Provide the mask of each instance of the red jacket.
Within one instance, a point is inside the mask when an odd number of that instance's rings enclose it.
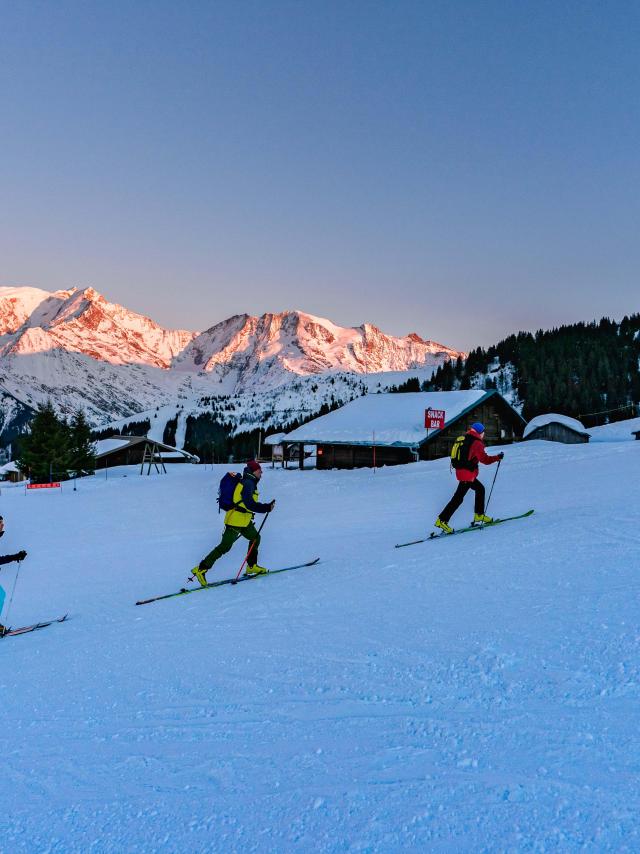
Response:
[[[485,450],[485,446],[479,434],[471,428],[466,434],[475,437],[475,441],[471,445],[469,452],[469,458],[470,462],[476,461],[476,467],[474,471],[466,469],[456,469],[455,473],[458,481],[467,482],[473,482],[478,476],[478,462],[486,465],[498,462],[499,456],[488,455]]]

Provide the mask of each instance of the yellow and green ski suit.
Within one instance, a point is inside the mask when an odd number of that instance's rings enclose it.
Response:
[[[258,563],[258,551],[261,539],[253,521],[255,513],[266,513],[270,511],[272,505],[259,502],[258,481],[251,472],[245,469],[242,482],[235,487],[233,496],[234,508],[226,512],[224,521],[225,525],[221,541],[200,563],[200,569],[208,571],[218,559],[229,551],[238,538],[243,537],[249,541],[251,551],[248,561],[249,565],[253,566]]]

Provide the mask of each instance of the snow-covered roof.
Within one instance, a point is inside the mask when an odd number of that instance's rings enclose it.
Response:
[[[283,431],[279,433],[273,434],[268,436],[263,440],[263,444],[271,446],[280,444],[286,435]]]
[[[114,436],[109,438],[95,442],[96,452],[96,457],[99,458],[111,453],[129,446],[137,445],[147,441],[156,446],[165,457],[173,457],[182,456],[194,461],[199,461],[198,457],[183,450],[152,439],[146,436]]]
[[[112,437],[95,442],[96,456],[99,457],[124,447],[129,444],[129,437]]]
[[[7,474],[11,472],[18,472],[18,467],[15,461],[12,461],[0,466],[0,476]]]
[[[319,417],[287,434],[286,441],[300,441],[323,444],[372,444],[375,431],[375,444],[415,447],[425,440],[424,414],[426,409],[445,410],[445,426],[456,420],[467,410],[476,406],[483,398],[492,393],[481,390],[467,390],[463,391],[374,394],[365,395],[326,415]]]
[[[562,414],[554,413],[548,413],[534,417],[527,425],[524,431],[523,438],[526,438],[535,430],[553,423],[558,423],[580,434],[589,435],[586,430],[583,424],[578,420]]]

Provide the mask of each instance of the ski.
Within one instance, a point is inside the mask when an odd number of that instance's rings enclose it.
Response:
[[[179,591],[143,600],[136,601],[135,605],[143,605],[162,600],[176,597],[226,585],[239,583],[269,576],[301,568],[313,566],[320,562],[319,557],[310,561],[269,571],[269,572],[256,575],[242,575],[239,579],[232,578],[224,579],[209,583],[204,587],[200,586],[191,588],[183,588]]]
[[[41,622],[27,626],[16,628],[11,628],[0,635],[0,639],[12,636],[28,633],[51,625],[54,623],[60,623],[66,621],[69,614],[65,614],[64,616],[47,621]]]
[[[456,535],[474,531],[479,531],[506,522],[529,517],[535,512],[532,508],[531,510],[519,515],[497,519],[495,519],[490,523],[484,525],[480,524],[472,525],[467,527],[454,530],[453,534],[439,533],[441,534],[431,533],[428,537],[404,543],[396,544],[395,548],[399,548],[421,543],[427,542]]]

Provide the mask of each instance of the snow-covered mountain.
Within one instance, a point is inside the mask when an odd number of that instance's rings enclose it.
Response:
[[[404,370],[421,367],[435,367],[446,359],[458,357],[458,352],[430,340],[424,340],[414,333],[402,338],[387,335],[373,325],[365,324],[356,328],[338,327],[330,321],[297,311],[291,311],[278,314],[269,313],[259,317],[237,315],[194,337],[172,364],[179,370],[215,372],[222,378],[232,377],[236,391],[245,391],[257,381],[273,387],[280,384],[288,374],[306,375],[335,370],[363,373]]]
[[[28,355],[61,349],[70,352],[81,353],[96,360],[118,365],[143,364],[165,369],[170,367],[173,360],[197,334],[182,330],[166,330],[146,317],[109,302],[92,288],[52,292],[31,288],[0,288],[0,356]]]
[[[356,328],[342,328],[329,321],[296,310],[256,317],[245,314],[236,315],[201,332],[165,329],[149,318],[112,303],[91,288],[47,292],[37,288],[0,288],[0,389],[5,395],[5,404],[0,397],[7,431],[11,426],[7,405],[24,412],[50,397],[63,413],[82,407],[95,426],[158,407],[220,395],[241,395],[256,391],[275,391],[300,378],[338,372],[360,374],[413,370],[430,371],[447,360],[464,354],[413,333],[403,337],[390,336],[368,323]]]

